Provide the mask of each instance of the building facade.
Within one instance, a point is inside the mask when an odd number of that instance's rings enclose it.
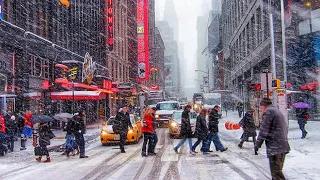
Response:
[[[1,92],[1,105],[2,111],[13,111],[22,112],[28,109],[36,114],[49,113],[56,110],[51,109],[48,105],[50,101],[50,92],[55,84],[56,73],[55,72],[55,65],[64,61],[71,60],[79,62],[83,62],[86,53],[89,53],[93,60],[102,67],[106,65],[105,23],[104,14],[105,0],[97,0],[86,2],[83,0],[70,0],[71,7],[58,5],[58,2],[46,0],[40,1],[32,1],[24,2],[20,1],[2,0],[2,9],[3,19],[0,23],[1,33],[0,37],[1,41],[1,62],[5,62],[6,70],[0,72],[7,79],[6,90]]]

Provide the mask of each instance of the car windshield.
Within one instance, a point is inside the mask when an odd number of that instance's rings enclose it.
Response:
[[[205,98],[204,100],[204,104],[211,105],[220,105],[220,100],[222,99],[218,98]]]
[[[156,109],[159,110],[178,110],[179,108],[179,104],[177,103],[159,103],[158,105],[157,103]]]
[[[147,104],[150,105],[157,104],[159,102],[165,101],[162,99],[151,99],[147,101]]]

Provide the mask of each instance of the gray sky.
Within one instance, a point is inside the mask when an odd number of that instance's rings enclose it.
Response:
[[[204,11],[209,10],[210,6],[210,0],[173,0],[175,4],[176,9],[179,23],[179,40],[184,46],[184,54],[185,62],[182,62],[185,68],[181,71],[186,76],[181,78],[184,82],[184,88],[188,88],[189,94],[186,95],[190,98],[194,92],[192,91],[195,87],[195,82],[194,80],[196,77],[195,71],[196,67],[196,62],[197,40],[197,31],[196,33],[197,16],[202,15]],[[165,0],[156,0],[156,4],[158,10],[161,10],[155,14],[159,15],[160,13],[160,18],[158,19],[162,20],[165,3]],[[208,4],[205,7],[204,4]]]

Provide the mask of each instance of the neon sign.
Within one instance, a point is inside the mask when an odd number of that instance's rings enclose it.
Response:
[[[109,51],[112,51],[113,50],[114,40],[113,34],[114,36],[113,29],[113,24],[114,20],[113,15],[113,0],[106,0],[108,1],[107,4],[107,21],[108,27],[107,25],[108,37],[108,41]]]
[[[137,40],[138,44],[138,76],[137,81],[140,82],[144,82],[148,80],[150,71],[149,68],[149,62],[148,41],[149,43],[148,36],[148,0],[137,0],[137,30],[138,36]]]

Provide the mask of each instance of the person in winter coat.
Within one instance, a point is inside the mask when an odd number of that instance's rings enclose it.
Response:
[[[39,162],[41,162],[42,156],[43,155],[47,156],[46,157],[45,163],[50,162],[51,162],[50,155],[49,157],[49,152],[47,148],[48,145],[50,145],[50,137],[49,133],[52,133],[48,124],[49,123],[40,123],[38,133],[39,131],[39,144],[41,149],[42,155],[39,156],[35,159]]]
[[[32,116],[31,111],[29,111],[27,110],[25,115],[24,116],[24,126],[21,133],[21,146],[20,150],[26,150],[25,143],[26,145],[27,137],[31,137],[32,135],[33,129],[32,131],[33,125],[33,124],[30,119],[32,118]]]
[[[0,133],[1,133],[5,134],[6,132],[5,120],[3,116],[0,114]]]
[[[84,117],[85,119],[85,113],[82,109],[78,114],[73,117],[74,122],[74,126],[73,128],[74,130],[75,140],[78,146],[79,146],[80,154],[79,158],[87,158],[89,157],[85,155],[85,142],[84,135],[86,131],[85,122]]]
[[[206,109],[202,109],[200,113],[197,118],[196,122],[195,137],[199,138],[198,139],[194,144],[192,147],[193,152],[195,152],[196,147],[200,144],[201,141],[204,145],[205,140],[206,141],[208,133],[208,129],[206,121],[207,110]]]
[[[154,132],[152,134],[151,143],[149,143],[148,152],[149,157],[151,155],[156,155],[155,150],[156,145],[158,141],[158,137],[156,131],[156,127],[157,129],[158,125],[156,121],[155,115],[156,109],[155,107],[152,107],[152,114],[151,112],[153,122],[153,126]]]
[[[128,129],[128,128],[133,129],[132,125],[130,121],[130,117],[128,112],[127,111],[127,107],[126,105],[122,105],[117,114],[115,118],[115,121],[113,127],[112,126],[114,133],[121,135],[120,136],[120,144],[119,142],[121,153],[125,153],[124,145],[126,137],[127,137]]]
[[[243,110],[243,105],[240,101],[237,105],[237,107],[239,118],[243,117],[242,116]]]
[[[75,141],[75,134],[77,133],[75,129],[76,125],[76,123],[74,119],[70,119],[67,123],[66,130],[66,156],[69,157],[70,153],[73,152],[73,155],[78,154],[79,152],[78,146],[76,142]]]
[[[250,137],[254,138],[253,139],[253,142],[255,145],[256,141],[256,135],[257,137],[255,122],[254,124],[253,114],[254,110],[250,109],[251,110],[247,110],[249,111],[245,113],[245,115],[240,122],[243,122],[238,124],[243,128],[244,132],[242,136],[241,142],[238,145],[239,148],[242,148],[244,142]]]
[[[9,137],[10,140],[9,145],[9,149],[12,153],[14,149],[14,140],[16,129],[16,124],[14,120],[12,119],[10,114],[8,113],[5,119],[6,129],[6,133]]]
[[[150,147],[150,145],[152,142],[154,130],[153,125],[153,119],[152,115],[153,111],[152,109],[147,109],[149,110],[146,110],[143,121],[143,125],[142,129],[143,135],[144,140],[142,148],[142,154],[141,152],[142,157],[146,157],[148,156],[146,148],[148,143],[148,152]]]
[[[194,152],[192,148],[192,133],[193,135],[191,128],[190,119],[189,114],[192,107],[190,106],[192,105],[186,105],[184,111],[182,113],[182,121],[181,126],[180,135],[182,138],[182,140],[174,147],[174,151],[178,154],[178,148],[184,144],[186,140],[188,140],[190,151],[189,151],[193,156],[194,154]]]
[[[306,108],[297,108],[296,111],[296,116],[298,120],[297,122],[302,133],[301,139],[304,139],[308,133],[305,129],[305,125],[307,124],[307,119],[309,115]]]
[[[290,152],[290,147],[288,141],[288,128],[284,116],[275,105],[274,106],[269,98],[263,98],[260,104],[262,111],[263,109],[262,123],[260,127],[260,131],[255,146],[255,151],[256,153],[261,146],[265,140],[267,155],[268,159],[269,157],[269,162],[272,179],[279,179],[283,180],[285,179],[284,175],[282,171],[286,154]]]
[[[209,119],[208,128],[209,132],[208,139],[208,143],[205,143],[205,147],[203,148],[203,152],[210,152],[210,145],[212,140],[215,146],[216,150],[217,151],[225,152],[228,148],[225,148],[222,144],[219,137],[218,133],[219,131],[218,127],[219,121],[219,116],[218,112],[220,111],[220,106],[216,105],[212,110],[209,115]]]

